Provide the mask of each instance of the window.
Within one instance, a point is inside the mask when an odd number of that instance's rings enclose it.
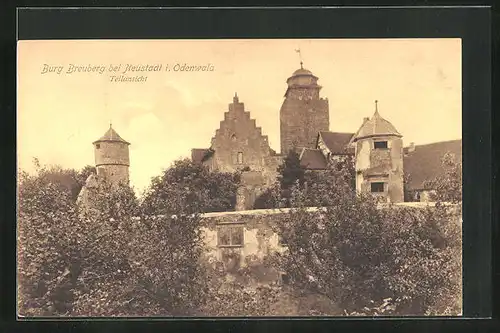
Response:
[[[97,175],[101,176],[105,176],[105,169],[104,167],[100,167],[98,168],[97,169]]]
[[[100,144],[96,144],[96,149],[100,149]]]
[[[281,281],[281,285],[288,285],[290,283],[290,279],[288,275],[285,273],[281,273],[280,276]]]
[[[243,154],[242,152],[238,152],[237,157],[237,163],[239,164],[243,164]]]
[[[234,133],[231,137],[232,142],[233,141],[236,141],[236,136]]]
[[[386,141],[375,141],[374,144],[374,148],[377,149],[387,149],[388,147],[388,142]]]
[[[218,233],[218,247],[242,247],[244,242],[243,241],[243,226],[219,226]]]
[[[372,183],[371,184],[371,192],[373,193],[377,193],[384,192],[384,182],[374,182]]]

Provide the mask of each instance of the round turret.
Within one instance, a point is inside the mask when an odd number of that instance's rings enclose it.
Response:
[[[95,163],[98,176],[107,178],[113,182],[123,182],[128,183],[129,174],[128,169],[130,164],[129,155],[129,147],[130,143],[121,138],[111,125],[106,133],[99,139],[93,142],[95,155]]]
[[[370,118],[365,118],[363,123],[358,131],[353,137],[352,142],[355,143],[356,151],[355,155],[356,181],[356,187],[359,192],[369,192],[389,202],[401,202],[404,200],[403,185],[403,149],[402,136],[391,123],[380,116],[377,106],[377,101],[375,101],[375,114]]]

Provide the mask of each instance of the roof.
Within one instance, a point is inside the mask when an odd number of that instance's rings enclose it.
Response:
[[[302,68],[298,69],[292,74],[292,76],[309,75],[313,76],[312,72],[306,69]]]
[[[405,148],[405,154],[403,162],[403,166],[405,173],[409,178],[408,189],[413,190],[420,190],[425,189],[424,183],[444,175],[445,171],[441,163],[442,157],[448,152],[453,153],[457,161],[462,161],[462,141],[461,139],[422,145],[416,145],[415,150],[410,152],[409,148]]]
[[[305,168],[313,170],[322,170],[327,168],[327,161],[322,152],[318,149],[303,148],[300,157],[300,165]]]
[[[121,138],[119,135],[110,125],[109,129],[106,132],[102,137],[94,142],[95,143],[106,141],[111,142],[121,142],[130,145],[130,143]]]
[[[354,141],[364,138],[376,136],[396,136],[403,137],[390,122],[385,119],[381,117],[377,109],[371,119],[365,121],[361,126],[353,138]]]
[[[210,151],[210,149],[206,148],[196,148],[191,150],[191,158],[194,163],[200,163],[204,161]]]
[[[349,143],[354,134],[355,133],[345,133],[337,132],[321,131],[318,135],[318,140],[320,136],[323,141],[332,154],[353,154],[354,152],[348,146]]]
[[[377,166],[370,168],[369,168],[363,171],[363,176],[367,177],[372,176],[377,176],[388,175],[388,172],[386,166],[379,165],[381,166]]]

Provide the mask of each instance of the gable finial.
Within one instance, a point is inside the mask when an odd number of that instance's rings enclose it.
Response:
[[[239,99],[236,91],[235,94],[233,98],[233,103],[238,103],[239,101]]]
[[[112,120],[110,120],[109,123],[110,128],[112,128]]]
[[[378,100],[375,100],[375,114],[378,114]]]

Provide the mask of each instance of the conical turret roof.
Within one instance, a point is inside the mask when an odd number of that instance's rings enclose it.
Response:
[[[130,143],[121,138],[119,134],[112,128],[111,123],[109,128],[103,136],[94,142],[94,143],[103,142],[119,142],[124,143],[130,145]]]
[[[394,136],[403,137],[390,122],[380,116],[377,106],[377,100],[376,103],[376,109],[374,115],[370,119],[365,121],[353,138],[353,142],[363,138],[378,136]]]

